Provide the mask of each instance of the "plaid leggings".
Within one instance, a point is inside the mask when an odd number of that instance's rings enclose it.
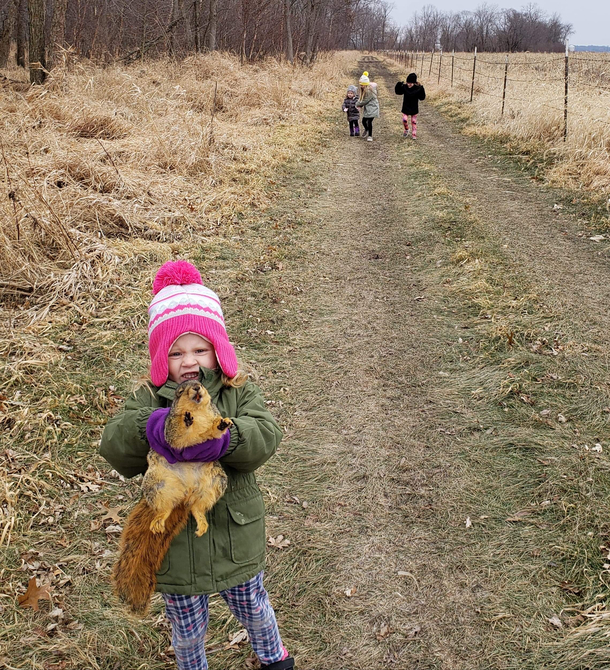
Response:
[[[411,129],[412,127],[411,133],[413,138],[415,138],[417,133],[417,114],[410,116],[403,114],[402,117],[405,131],[409,131],[408,123],[409,117],[411,120]]]
[[[274,612],[263,584],[263,571],[245,583],[220,592],[233,614],[247,630],[253,649],[263,665],[274,663],[288,657],[288,653],[282,644]],[[205,654],[205,636],[209,620],[208,602],[209,597],[205,595],[188,596],[169,594],[163,594],[166,606],[166,614],[172,625],[172,642],[179,670],[207,670],[208,666]]]

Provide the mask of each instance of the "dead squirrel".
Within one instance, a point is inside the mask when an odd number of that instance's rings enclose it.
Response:
[[[113,570],[113,581],[118,597],[136,613],[144,613],[156,586],[156,574],[172,541],[184,527],[191,512],[197,523],[196,536],[202,536],[208,529],[206,514],[224,493],[227,483],[226,473],[217,462],[178,461],[172,465],[161,455],[150,449],[147,457],[148,465],[142,484],[143,497],[128,517],[121,538],[119,556]],[[165,439],[175,449],[181,449],[219,437],[232,425],[231,421],[220,416],[207,391],[198,381],[189,380],[178,386],[165,425]]]

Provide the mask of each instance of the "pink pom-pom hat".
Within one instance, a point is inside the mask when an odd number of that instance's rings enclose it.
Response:
[[[158,271],[153,283],[153,291],[154,297],[149,308],[149,325],[148,329],[151,364],[151,378],[154,386],[162,386],[168,379],[168,354],[174,342],[183,334],[194,333],[203,337],[213,344],[221,370],[232,379],[238,372],[238,363],[234,349],[229,341],[224,322],[220,301],[216,293],[204,286],[199,271],[191,264],[186,261],[171,261],[164,264]]]

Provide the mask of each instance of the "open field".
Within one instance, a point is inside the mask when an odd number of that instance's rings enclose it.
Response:
[[[411,64],[437,102],[447,108],[457,102],[461,107],[452,111],[468,122],[468,131],[479,136],[497,138],[507,144],[512,152],[543,164],[546,179],[555,186],[589,190],[597,200],[606,201],[610,191],[610,55],[576,52],[569,55],[568,134],[564,143],[565,56],[561,54],[514,53],[509,55],[504,110],[502,115],[505,63],[505,54],[481,53],[477,55],[473,104],[469,104],[472,83],[473,55],[464,53],[425,55],[422,62],[421,53]]]
[[[192,102],[174,88],[182,72],[169,62],[115,71],[67,71],[63,89],[49,88],[74,119],[96,103],[95,78],[110,76],[109,100],[122,80],[138,101],[132,131],[116,139],[74,136],[65,120],[44,121],[54,142],[35,139],[35,118],[22,129],[16,110],[5,130],[30,137],[25,149],[9,147],[18,196],[1,215],[9,246],[24,255],[5,279],[0,452],[0,617],[0,665],[21,670],[156,670],[174,668],[167,625],[159,598],[144,621],[126,616],[110,594],[108,580],[120,526],[138,495],[138,482],[123,482],[96,453],[101,428],[146,369],[146,314],[152,274],[160,262],[179,255],[192,259],[222,299],[231,337],[286,433],[279,453],[260,473],[271,539],[283,535],[291,544],[270,543],[267,581],[287,646],[302,670],[602,670],[609,667],[610,412],[609,359],[610,247],[582,234],[585,223],[557,205],[559,191],[543,187],[508,160],[464,135],[431,105],[422,104],[418,141],[402,140],[396,65],[350,54],[323,61],[312,70],[285,70],[273,62],[242,71],[233,59],[201,60],[202,71],[229,70],[235,98],[249,79],[281,76],[284,102],[217,112],[211,146],[209,97],[191,131]],[[372,144],[347,137],[345,120],[337,111],[346,88],[365,67],[379,84],[382,112]],[[231,641],[240,628],[215,598],[209,640],[211,668],[252,669],[249,646]],[[109,261],[73,259],[67,243],[37,241],[30,211],[58,235],[51,210],[60,211],[69,236],[102,245]],[[33,575],[50,584],[52,602],[40,601],[40,613],[18,607],[16,599]],[[162,164],[150,136],[169,136],[180,160]],[[109,201],[130,225],[114,236],[102,215]],[[95,168],[90,182],[71,177],[66,156]],[[14,202],[20,208],[30,243],[16,239]],[[63,157],[54,167],[69,184],[58,186],[45,147]],[[206,142],[213,158],[188,167]],[[187,93],[199,68],[188,62],[191,74],[178,82]]]

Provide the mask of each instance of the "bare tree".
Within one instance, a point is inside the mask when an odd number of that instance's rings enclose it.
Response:
[[[45,33],[44,35],[45,21],[45,0],[28,0],[29,24],[29,60],[30,82],[34,84],[42,84],[46,77],[46,70]]]
[[[17,42],[16,55],[16,62],[19,67],[26,68],[26,56],[25,58],[28,32],[28,24],[29,22],[27,0],[19,0],[18,14],[17,18],[16,35]]]
[[[290,63],[294,63],[293,39],[292,36],[292,20],[291,16],[292,12],[292,4],[291,0],[284,0],[284,11],[285,15],[284,17],[286,37],[286,58]]]
[[[11,39],[13,34],[18,12],[19,6],[18,0],[10,0],[5,8],[3,17],[0,16],[0,68],[7,68],[11,44]]]
[[[207,42],[206,46],[209,51],[215,51],[217,47],[218,12],[218,0],[209,0],[209,15],[207,31]]]
[[[65,41],[65,28],[67,4],[67,0],[55,0],[53,10],[51,29],[51,38],[47,58],[47,64],[49,71],[54,65],[55,59],[55,55],[57,48],[63,46]]]

